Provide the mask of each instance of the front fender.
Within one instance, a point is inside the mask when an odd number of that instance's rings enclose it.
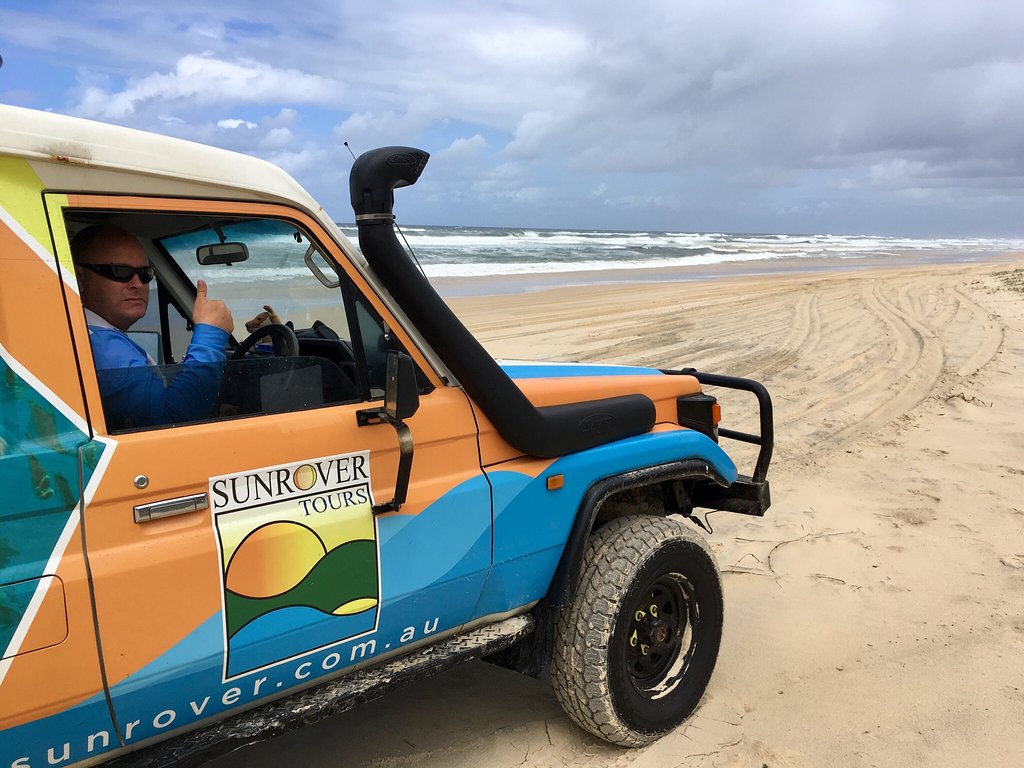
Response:
[[[723,487],[730,485],[708,462],[698,459],[689,459],[651,467],[647,467],[604,478],[596,482],[589,488],[582,501],[562,555],[544,600],[545,606],[553,608],[563,608],[572,598],[582,565],[583,553],[600,507],[607,498],[622,491],[672,480],[700,478],[710,480]]]
[[[494,552],[492,573],[478,611],[479,616],[504,611],[542,599],[551,592],[552,579],[567,580],[575,570],[565,571],[568,563],[578,562],[594,513],[607,492],[683,477],[700,477],[728,487],[737,477],[735,465],[718,445],[701,432],[664,425],[647,434],[567,455],[548,463],[526,458],[510,462],[486,470],[494,498]]]

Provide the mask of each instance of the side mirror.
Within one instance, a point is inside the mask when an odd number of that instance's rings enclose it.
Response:
[[[228,265],[247,260],[249,256],[247,245],[242,242],[225,242],[199,246],[196,250],[197,261],[201,265]]]
[[[387,358],[384,407],[385,412],[393,419],[399,422],[414,415],[419,408],[419,395],[417,386],[415,366],[410,356],[404,353],[393,350],[388,353]]]
[[[376,515],[399,510],[406,500],[409,484],[414,449],[410,428],[403,421],[415,414],[419,406],[419,397],[414,363],[407,354],[392,350],[387,356],[384,406],[356,411],[359,427],[383,423],[389,424],[395,429],[399,443],[399,462],[394,497],[391,501],[374,505],[371,512]]]

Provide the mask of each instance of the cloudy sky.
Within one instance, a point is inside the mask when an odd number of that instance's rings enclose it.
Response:
[[[1024,236],[1024,5],[1018,0],[888,0],[736,0],[473,2],[446,0],[254,2],[250,0],[176,0],[172,3],[117,1],[3,0],[0,9],[0,102],[68,113],[201,141],[264,157],[288,169],[341,222],[353,218],[347,200],[348,144],[357,152],[388,144],[414,145],[433,155],[418,186],[398,193],[397,214],[404,223],[572,228],[951,236]]]

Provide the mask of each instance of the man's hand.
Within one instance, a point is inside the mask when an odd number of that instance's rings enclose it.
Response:
[[[281,319],[270,305],[264,305],[264,311],[258,314],[250,320],[245,323],[246,330],[251,333],[255,331],[259,328],[269,323],[276,324],[281,324]]]
[[[234,331],[234,322],[230,311],[225,303],[220,300],[207,300],[207,293],[208,288],[206,282],[200,278],[197,282],[197,294],[193,309],[193,320],[195,324],[204,323],[218,327],[230,333]]]

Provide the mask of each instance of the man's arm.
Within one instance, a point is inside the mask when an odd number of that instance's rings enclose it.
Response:
[[[218,395],[225,358],[224,348],[229,334],[222,329],[205,324],[196,326],[188,351],[172,380],[166,384],[158,369],[151,366],[140,348],[126,336],[115,331],[97,330],[92,333],[94,355],[104,408],[111,429],[143,427],[202,420],[210,417]]]
[[[223,301],[208,299],[206,282],[199,279],[193,317],[195,324],[192,341],[174,378],[167,384],[149,363],[143,350],[126,335],[113,330],[95,329],[92,334],[94,358],[96,362],[101,393],[110,428],[133,428],[203,420],[210,417],[218,395],[225,358],[225,348],[233,322],[230,312]]]

